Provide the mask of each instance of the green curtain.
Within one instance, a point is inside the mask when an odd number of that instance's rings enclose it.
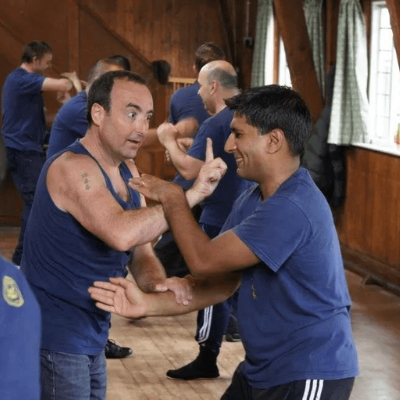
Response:
[[[313,54],[313,59],[319,84],[324,95],[325,91],[325,64],[324,55],[325,51],[324,40],[324,33],[322,17],[322,12],[323,0],[306,0],[304,7],[307,27]]]
[[[368,65],[366,31],[360,0],[342,0],[339,12],[336,71],[333,96],[331,119],[328,142],[339,145],[348,145],[358,142],[365,142],[368,136],[368,119],[369,107],[367,95],[368,71]]]
[[[256,25],[256,31],[253,56],[251,87],[265,86],[265,70],[266,66],[265,63],[267,40],[268,29],[273,11],[273,0],[258,0],[257,20]]]

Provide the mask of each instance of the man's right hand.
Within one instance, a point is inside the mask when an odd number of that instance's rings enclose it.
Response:
[[[178,135],[178,131],[173,124],[169,123],[162,123],[157,129],[157,135],[160,142],[165,148],[169,142],[173,141],[175,142]]]

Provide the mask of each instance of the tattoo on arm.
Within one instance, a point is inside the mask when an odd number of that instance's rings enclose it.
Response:
[[[90,185],[89,174],[87,173],[82,173],[81,175],[81,179],[84,185],[85,189],[85,190],[89,190],[90,189]]]

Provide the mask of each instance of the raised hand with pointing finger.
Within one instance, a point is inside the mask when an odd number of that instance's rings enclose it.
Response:
[[[196,198],[198,202],[211,195],[226,172],[227,167],[224,161],[220,158],[214,158],[211,139],[207,139],[206,159],[192,188],[188,191],[187,195]],[[168,197],[175,192],[177,194],[182,193],[182,188],[173,183],[165,181],[150,175],[144,174],[139,177],[135,177],[128,182],[130,186],[148,198],[162,203]]]

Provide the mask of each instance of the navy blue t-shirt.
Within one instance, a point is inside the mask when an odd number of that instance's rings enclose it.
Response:
[[[194,118],[197,120],[199,127],[210,116],[205,109],[202,99],[198,94],[199,86],[197,81],[193,84],[176,91],[171,97],[169,113],[169,122],[175,124],[182,120],[186,119],[190,117]],[[185,180],[178,172],[175,177],[174,182],[181,186],[186,190],[192,186],[194,180]]]
[[[205,109],[203,102],[201,98],[198,94],[199,87],[199,83],[196,81],[194,84],[187,86],[176,91],[172,96],[170,101],[169,116],[169,121],[173,124],[175,124],[182,120],[187,118],[192,117],[196,119],[199,125],[206,119],[210,116]]]
[[[48,191],[46,182],[47,170],[60,153],[47,160],[42,170],[36,190],[35,197],[25,233],[24,252],[21,267],[36,296],[42,310],[42,348],[53,351],[77,354],[98,355],[103,351],[108,337],[110,314],[98,309],[88,293],[88,288],[97,280],[108,281],[109,277],[126,276],[126,266],[131,256],[131,251],[121,252],[113,249],[86,229],[70,214],[59,209],[54,203]],[[126,210],[140,207],[140,195],[128,186],[128,182],[132,175],[127,165],[123,162],[120,166],[120,172],[129,190],[130,198],[128,203],[119,197],[105,171],[99,166],[105,179],[107,188],[121,207]],[[64,150],[92,157],[78,140]]]
[[[40,308],[36,299],[23,274],[12,264],[3,259],[0,254],[0,281],[1,285],[0,308],[0,398],[10,400],[18,400],[25,399],[40,400],[40,356],[41,322]]]
[[[88,128],[88,123],[86,115],[87,103],[87,93],[82,91],[73,97],[65,104],[61,107],[52,125],[47,153],[47,158],[51,157],[55,154],[64,149],[85,135]]]
[[[22,151],[34,151],[43,152],[43,146],[46,129],[44,110],[44,102],[41,95],[42,84],[45,78],[44,76],[36,73],[30,73],[22,68],[18,68],[8,75],[4,84],[2,94],[2,133],[6,147]]]
[[[230,134],[230,126],[233,116],[233,111],[225,107],[222,111],[204,121],[197,134],[192,145],[187,153],[192,157],[205,161],[206,145],[207,138],[211,138],[212,142],[214,157],[219,157],[223,159],[227,165],[227,171],[216,188],[212,195],[207,198],[201,203],[202,211],[199,222],[205,224],[222,227],[230,212],[235,201],[243,191],[255,183],[244,180],[236,174],[237,166],[234,155],[225,152],[224,147],[227,140]]]
[[[263,201],[259,186],[249,189],[236,202],[222,232],[231,229],[260,260],[259,264],[243,270],[238,302],[238,320],[240,333],[247,354],[241,370],[254,388],[266,388],[298,380],[313,379],[335,380],[353,377],[358,374],[357,354],[351,330],[350,311],[351,302],[348,291],[338,239],[331,212],[326,200],[305,169],[300,168],[295,174],[282,184],[272,196]]]

